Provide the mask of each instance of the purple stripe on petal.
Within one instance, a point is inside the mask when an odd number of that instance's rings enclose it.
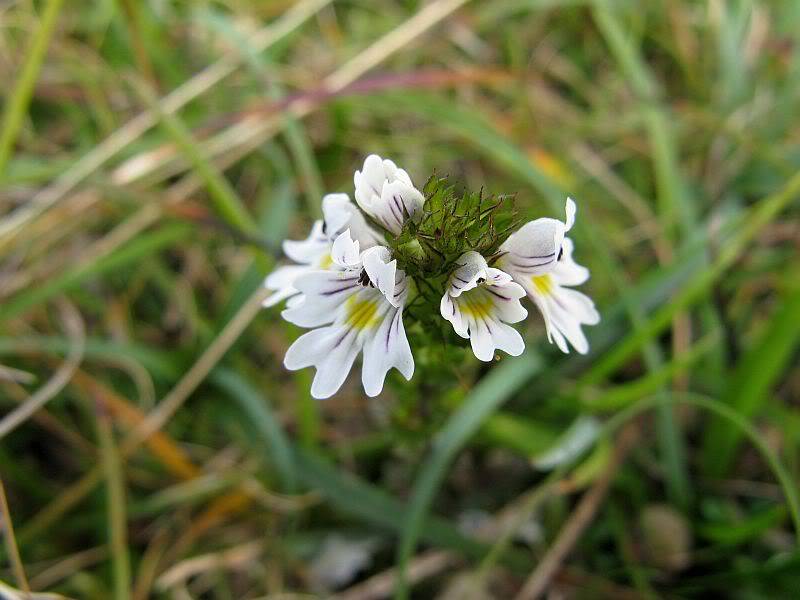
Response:
[[[516,255],[520,258],[525,259],[542,259],[551,258],[555,256],[557,252],[553,252],[545,255],[529,255],[531,256],[521,255],[520,254]]]
[[[527,269],[539,267],[544,266],[550,264],[555,261],[551,260],[546,261],[537,263],[526,263],[515,261],[511,261],[512,266],[521,269]]]
[[[503,296],[503,295],[495,291],[489,287],[486,288],[486,290],[493,295],[498,298],[504,301],[509,301],[512,299],[509,297]]]

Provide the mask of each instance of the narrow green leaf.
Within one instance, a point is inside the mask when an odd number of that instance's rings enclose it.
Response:
[[[162,380],[172,382],[179,378],[183,366],[173,353],[157,350],[153,348],[130,343],[124,343],[105,339],[87,338],[84,355],[88,358],[103,361],[110,361],[131,359],[143,365],[153,376]],[[36,352],[60,355],[66,355],[69,351],[73,342],[65,337],[51,336],[24,336],[22,337],[0,337],[0,356],[22,354],[21,349],[32,348]]]
[[[114,440],[110,416],[105,411],[105,406],[96,405],[98,439],[100,456],[107,485],[107,527],[112,564],[115,600],[126,600],[130,599],[131,583],[130,556],[127,539],[127,507],[123,473],[118,450]]]
[[[589,409],[598,411],[617,410],[625,407],[644,397],[654,394],[676,376],[690,369],[699,359],[703,357],[719,343],[717,335],[711,334],[694,345],[685,352],[657,370],[631,382],[611,387],[596,394],[586,390],[582,399],[583,404]]]
[[[786,505],[776,505],[749,516],[741,520],[733,522],[724,522],[702,523],[698,525],[697,530],[700,535],[717,543],[732,544],[741,544],[756,538],[767,530],[778,526],[786,519],[787,515]]]
[[[604,433],[610,433],[617,430],[620,426],[646,411],[664,404],[673,405],[682,403],[698,407],[710,411],[736,429],[749,439],[765,461],[780,485],[794,526],[796,541],[800,545],[800,493],[794,480],[780,460],[773,452],[769,444],[752,424],[736,411],[720,401],[696,393],[674,393],[670,396],[658,396],[644,399],[614,415],[604,426]]]
[[[737,364],[726,387],[725,402],[744,417],[751,418],[758,413],[769,399],[769,393],[786,367],[800,341],[800,288],[797,271],[787,278],[789,287],[768,326],[757,341],[748,348]],[[741,438],[741,433],[728,427],[724,421],[714,420],[709,426],[708,433],[704,437],[703,459],[708,473],[721,478],[729,470]]]
[[[298,478],[306,485],[320,492],[343,513],[349,515],[357,520],[394,533],[402,533],[410,511],[405,503],[394,498],[382,490],[348,473],[341,472],[313,452],[290,445],[292,460]],[[423,521],[422,539],[438,546],[455,550],[468,557],[477,559],[483,557],[488,549],[485,545],[461,533],[458,528],[442,518],[428,517]],[[232,396],[240,405],[245,415],[259,430],[266,432],[273,417],[268,414],[267,405],[259,399],[255,402],[252,395],[241,395],[235,387]],[[505,556],[505,564],[517,570],[524,570],[530,565],[521,553],[512,551]]]
[[[608,9],[604,0],[596,0],[593,9],[594,18],[627,80],[640,100],[644,125],[648,135],[651,147],[660,220],[663,228],[669,233],[676,214],[679,219],[684,238],[690,238],[698,226],[692,202],[688,196],[686,186],[678,166],[677,150],[668,107],[659,101],[661,91],[658,82],[617,17],[616,12]],[[667,406],[658,412],[659,445],[667,470],[669,492],[674,501],[683,508],[687,507],[690,495],[685,455],[685,443],[673,413]],[[653,344],[644,346],[644,357],[650,371],[661,368],[663,360]]]
[[[480,381],[434,439],[430,458],[426,460],[415,481],[410,498],[408,511],[397,554],[398,581],[395,597],[399,599],[408,597],[406,577],[408,562],[414,551],[423,528],[429,508],[451,462],[458,452],[493,412],[517,390],[538,366],[538,362],[529,355],[523,355],[496,368]]]
[[[679,290],[670,303],[664,305],[648,318],[641,328],[633,332],[614,347],[593,366],[581,380],[580,384],[587,385],[595,384],[612,373],[651,339],[665,330],[671,323],[675,315],[683,311],[703,297],[739,257],[760,231],[780,214],[800,193],[800,171],[786,183],[782,189],[758,202],[751,209],[748,217],[743,220],[742,226],[732,237],[723,244],[720,252],[706,269],[698,272]]]
[[[294,491],[296,482],[295,466],[293,460],[290,444],[264,396],[252,387],[243,377],[231,370],[219,366],[211,375],[211,381],[237,401],[270,449],[270,458],[277,468],[287,491]]]
[[[291,115],[290,111],[283,111],[281,115],[283,122],[283,133],[290,151],[302,178],[306,199],[306,210],[315,218],[322,217],[321,202],[324,192],[324,187],[311,144],[302,122]],[[235,44],[254,76],[259,88],[266,86],[269,97],[277,104],[283,100],[286,94],[280,83],[280,78],[268,54],[256,52],[249,41],[235,26],[228,17],[220,13],[204,10],[199,12],[199,17],[217,31],[223,34]]]
[[[0,134],[0,182],[4,177],[4,171],[25,117],[38,75],[40,71],[64,0],[48,0],[43,10],[40,26],[33,38],[29,47],[22,55],[25,61],[15,85],[6,99]]]
[[[36,305],[45,302],[60,293],[72,289],[90,278],[120,269],[125,266],[142,260],[147,256],[159,251],[189,236],[191,229],[187,224],[173,223],[153,232],[141,235],[125,246],[92,264],[72,268],[40,285],[23,290],[0,306],[0,323],[19,316]]]
[[[163,111],[153,93],[142,81],[134,88],[148,107],[157,117],[165,132],[169,135],[204,182],[209,192],[209,196],[221,218],[231,226],[245,233],[253,235],[258,233],[257,225],[232,186],[203,153],[201,144],[194,139],[190,131],[176,114]]]

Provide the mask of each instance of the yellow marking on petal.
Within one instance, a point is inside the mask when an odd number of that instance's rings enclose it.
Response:
[[[349,298],[346,302],[346,307],[347,315],[345,321],[347,325],[354,329],[361,330],[376,327],[380,324],[380,317],[378,314],[378,304],[377,300],[369,299],[360,299],[355,295]]]
[[[329,269],[333,264],[333,260],[331,254],[327,253],[320,259],[319,263],[319,267],[323,269]]]
[[[463,314],[479,319],[485,319],[491,316],[494,304],[490,295],[480,290],[472,290],[462,293],[457,300],[460,309]]]
[[[553,282],[549,274],[538,276],[532,276],[531,280],[533,281],[534,286],[539,293],[546,296],[551,294],[553,289]]]

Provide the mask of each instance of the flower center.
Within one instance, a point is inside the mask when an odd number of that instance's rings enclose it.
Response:
[[[326,269],[330,268],[333,264],[333,260],[331,255],[332,254],[328,253],[320,258],[319,265],[320,269]]]
[[[461,294],[459,303],[462,313],[477,319],[485,319],[491,315],[491,311],[493,304],[491,297],[484,290],[476,289]]]
[[[356,295],[349,297],[346,303],[346,309],[347,313],[345,321],[352,329],[362,330],[374,327],[378,325],[380,320],[378,316],[378,305],[376,301],[371,299],[359,299]]]
[[[549,274],[538,276],[532,276],[532,281],[537,291],[541,294],[546,296],[551,294],[553,289],[553,283],[551,278]]]

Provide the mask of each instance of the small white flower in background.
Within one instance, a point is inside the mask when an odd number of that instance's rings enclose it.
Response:
[[[355,198],[358,205],[362,210],[392,234],[399,235],[406,219],[415,219],[422,209],[424,201],[422,193],[415,188],[407,172],[397,167],[392,161],[373,154],[366,158],[361,171],[356,171],[354,176]]]
[[[309,575],[316,587],[320,587],[326,590],[334,590],[353,581],[360,572],[370,566],[373,556],[380,546],[380,540],[376,538],[356,539],[350,539],[334,534],[326,538],[319,552],[309,564]]]
[[[512,280],[511,276],[501,270],[489,267],[483,256],[472,250],[462,255],[448,281],[448,288],[441,300],[440,309],[442,317],[451,322],[456,333],[463,338],[469,338],[475,356],[482,361],[492,361],[496,350],[502,350],[513,356],[518,356],[524,351],[524,343],[520,334],[507,323],[518,323],[527,317],[527,311],[520,303],[520,299],[525,297],[525,290]]]
[[[529,222],[509,237],[500,249],[504,254],[498,259],[498,266],[508,272],[525,290],[544,318],[549,340],[556,343],[563,352],[569,353],[568,341],[580,354],[588,353],[589,345],[581,326],[598,324],[600,318],[592,300],[582,293],[569,288],[584,283],[589,277],[589,270],[575,263],[572,256],[574,246],[572,240],[564,236],[574,223],[576,210],[574,201],[568,198],[566,205],[566,224],[553,219],[544,218]]]
[[[314,365],[316,372],[311,389],[312,397],[323,399],[334,395],[344,382],[358,354],[363,352],[362,383],[367,396],[377,396],[382,390],[386,375],[391,368],[397,368],[408,381],[413,376],[414,362],[403,324],[403,310],[409,289],[409,280],[403,271],[397,269],[395,261],[386,262],[387,249],[378,245],[359,254],[359,242],[352,240],[348,229],[333,243],[332,260],[341,269],[313,272],[303,275],[292,284],[305,296],[303,302],[283,310],[282,317],[299,326],[314,329],[300,337],[287,351],[284,362],[287,369],[295,370]],[[393,281],[384,279],[391,273]]]
[[[331,249],[334,241],[344,230],[349,229],[353,239],[359,242],[362,249],[385,243],[382,235],[370,227],[359,210],[350,200],[346,193],[327,194],[323,199],[322,206],[324,219],[315,221],[309,237],[303,241],[284,240],[282,248],[287,257],[298,264],[279,267],[266,278],[265,287],[275,292],[264,301],[264,307],[271,307],[288,298],[290,306],[299,304],[302,300],[292,283],[303,274],[320,270],[335,269],[339,267],[331,260]]]
[[[595,442],[600,434],[601,428],[600,421],[592,416],[580,416],[550,448],[533,458],[532,463],[539,470],[551,470],[565,463],[573,461]]]
[[[509,235],[513,215],[504,198],[466,192],[460,197],[446,179],[431,178],[420,193],[406,171],[389,160],[370,154],[354,177],[356,204],[344,193],[325,195],[322,204],[323,219],[315,222],[307,240],[283,242],[283,251],[294,264],[281,266],[268,276],[264,285],[274,292],[264,303],[268,307],[287,299],[284,319],[309,330],[290,346],[283,361],[287,369],[296,370],[311,366],[317,368],[310,393],[321,400],[338,392],[361,353],[362,357],[362,384],[367,395],[376,396],[382,391],[387,374],[394,367],[409,381],[415,366],[403,320],[407,305],[413,305],[412,316],[431,332],[429,317],[435,314],[450,322],[457,335],[468,340],[477,359],[491,362],[498,349],[516,357],[524,351],[524,340],[511,325],[525,319],[528,313],[519,301],[527,295],[536,304],[546,323],[548,338],[566,353],[570,344],[580,353],[588,352],[588,343],[581,326],[599,323],[599,316],[588,296],[570,288],[588,280],[589,271],[572,260],[573,242],[565,236],[575,222],[576,205],[567,198],[565,222],[547,217],[531,221]],[[409,218],[417,225],[400,236]]]

